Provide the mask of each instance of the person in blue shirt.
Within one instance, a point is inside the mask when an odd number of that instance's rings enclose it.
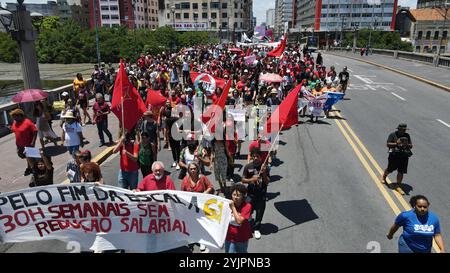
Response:
[[[403,232],[399,239],[398,245],[399,249],[399,253],[430,253],[432,248],[433,238],[434,238],[440,250],[440,253],[445,253],[445,247],[441,234],[440,225],[438,217],[433,213],[429,211],[430,203],[426,197],[422,195],[417,195],[410,198],[410,203],[413,208],[412,210],[400,213],[397,217],[387,236],[388,239],[391,240],[396,231],[401,227],[403,227]]]

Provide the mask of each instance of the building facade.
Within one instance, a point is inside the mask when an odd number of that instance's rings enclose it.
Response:
[[[410,11],[416,21],[412,23],[412,27],[411,31],[413,44],[415,52],[428,53],[437,53],[438,49],[442,53],[450,52],[450,46],[449,37],[450,27],[448,23],[448,17],[445,25],[445,11],[431,8],[422,8],[420,9],[412,9]]]
[[[208,31],[217,32],[221,37],[230,39],[242,32],[251,30],[253,15],[253,0],[193,0],[189,1],[185,0],[159,0],[159,26],[171,26],[177,31]]]
[[[386,0],[382,1],[368,0],[296,0],[294,8],[296,15],[296,19],[294,28],[304,31],[326,32],[333,31],[351,30],[365,28],[369,28],[378,30],[393,31],[395,28],[395,18],[398,0]]]
[[[445,1],[446,0],[417,0],[417,9],[425,8],[429,8],[442,5]]]
[[[294,1],[292,0],[276,0],[275,3],[275,22],[274,26],[275,34],[278,36],[280,36],[290,28],[292,28],[292,22],[294,10],[294,6],[293,5]]]
[[[90,28],[90,21],[89,4],[89,0],[71,0],[73,1],[68,1],[68,3],[70,7],[72,19],[79,24],[80,24],[83,29],[87,29]]]
[[[273,27],[275,24],[275,9],[268,9],[266,12],[266,25],[269,27]]]
[[[28,11],[42,14],[44,16],[59,16],[58,7],[57,1],[46,1],[48,2],[43,4],[33,3],[24,3],[25,6]],[[17,4],[18,3],[6,3],[6,8],[9,10],[16,10]]]

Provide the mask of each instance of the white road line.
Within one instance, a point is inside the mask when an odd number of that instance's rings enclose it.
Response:
[[[436,120],[441,123],[449,128],[450,128],[450,125],[439,119]]]
[[[348,71],[353,73],[353,70],[349,69],[347,69]]]
[[[403,101],[405,101],[407,100],[398,95],[392,92],[391,93],[391,94],[400,99]]]
[[[337,64],[339,67],[340,64],[336,62],[336,66]]]

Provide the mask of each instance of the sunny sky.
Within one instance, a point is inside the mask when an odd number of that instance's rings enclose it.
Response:
[[[274,8],[275,8],[275,0],[253,0],[253,10],[254,14],[257,18],[257,24],[259,24],[266,21],[266,13],[267,9]],[[399,5],[405,6],[414,7],[416,6],[417,0],[399,0]],[[25,3],[45,3],[48,1],[46,0],[25,0]],[[8,0],[6,1],[1,1],[2,3],[5,2],[17,2],[12,0]]]

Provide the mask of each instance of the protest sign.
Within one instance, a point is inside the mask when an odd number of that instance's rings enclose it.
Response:
[[[322,115],[323,109],[324,104],[328,97],[327,98],[327,94],[323,94],[325,95],[322,95],[310,100],[308,104],[308,107],[310,111],[314,117],[318,117]]]
[[[24,152],[27,157],[32,158],[41,158],[40,152],[38,148],[30,147],[25,147],[25,151]]]
[[[224,243],[231,215],[229,200],[215,195],[167,190],[135,193],[131,191],[116,187],[103,185],[99,186],[92,183],[76,183],[68,185],[54,185],[25,189],[13,192],[0,194],[0,242],[8,243],[55,239],[66,241],[78,241],[82,248],[88,248],[95,251],[118,249],[141,252],[159,252],[198,242],[214,248],[221,248]]]

